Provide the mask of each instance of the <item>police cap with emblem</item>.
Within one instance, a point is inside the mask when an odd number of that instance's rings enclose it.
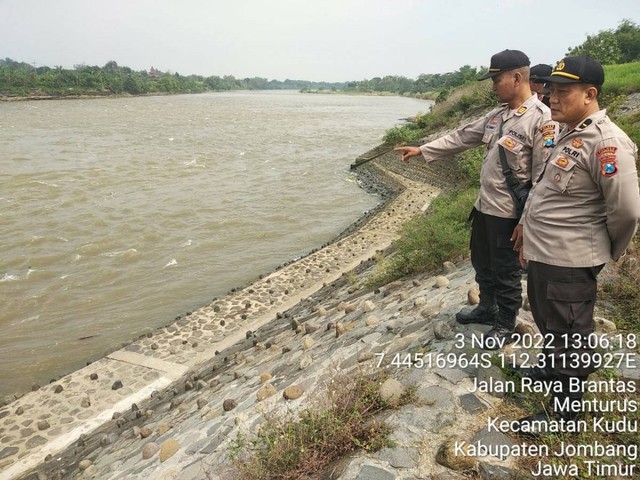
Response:
[[[553,70],[550,65],[543,64],[539,64],[534,66],[530,68],[530,80],[536,83],[545,83],[544,78],[549,76]]]
[[[574,57],[566,57],[559,61],[550,76],[544,78],[544,81],[558,83],[579,83],[592,84],[600,87],[604,82],[604,71],[600,63],[588,56],[576,56]]]
[[[490,67],[487,73],[479,78],[478,80],[482,80],[500,75],[502,73],[511,70],[530,65],[530,61],[526,54],[518,50],[510,50],[508,49],[501,52],[497,53],[491,57]]]

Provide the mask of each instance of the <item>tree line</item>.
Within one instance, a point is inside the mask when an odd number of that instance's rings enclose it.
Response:
[[[137,71],[125,66],[120,66],[114,61],[109,61],[102,67],[97,66],[77,65],[72,69],[65,69],[59,66],[52,68],[44,66],[38,67],[6,58],[0,61],[0,95],[11,96],[47,96],[128,94],[136,95],[162,93],[200,93],[210,91],[239,90],[266,90],[289,89],[306,91],[319,90],[336,90],[359,93],[378,92],[406,95],[417,95],[439,91],[441,99],[446,97],[449,90],[475,80],[487,70],[483,67],[478,68],[466,65],[453,72],[432,74],[420,74],[416,80],[401,76],[388,76],[349,82],[315,82],[289,79],[281,81],[258,77],[238,79],[231,75],[205,77],[197,75],[184,76],[177,73],[159,71],[154,69]],[[588,55],[607,65],[640,61],[640,26],[629,20],[623,20],[616,29],[604,30],[595,35],[589,35],[581,45],[569,48],[567,55]]]
[[[128,67],[119,65],[114,61],[109,61],[103,66],[75,65],[73,69],[66,69],[59,66],[52,68],[45,66],[36,67],[27,63],[7,58],[0,60],[0,95],[11,96],[57,96],[125,94],[138,95],[164,93],[200,93],[210,91],[245,90],[312,89],[342,89],[345,83],[315,82],[289,79],[281,81],[258,77],[239,79],[232,75],[218,76],[180,75],[179,73],[163,72],[152,67],[149,71],[135,71]]]

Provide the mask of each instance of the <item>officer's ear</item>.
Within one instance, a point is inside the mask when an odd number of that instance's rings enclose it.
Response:
[[[522,83],[523,77],[522,73],[520,71],[516,70],[513,75],[515,86],[519,86]]]
[[[598,93],[598,88],[594,85],[586,85],[585,90],[585,96],[586,100],[590,102],[597,101],[599,92]]]

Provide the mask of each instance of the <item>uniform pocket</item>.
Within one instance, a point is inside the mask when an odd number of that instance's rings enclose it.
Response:
[[[507,161],[509,165],[514,172],[520,171],[522,169],[521,160],[521,153],[524,147],[523,143],[508,135],[505,135],[498,140],[498,144],[502,146],[505,149]]]
[[[594,328],[593,319],[593,311],[596,297],[597,287],[596,282],[578,283],[569,283],[548,281],[546,294],[549,310],[549,317],[546,322],[548,330],[555,333],[579,333],[584,335],[592,332]]]
[[[548,184],[548,187],[555,191],[562,193],[566,191],[575,171],[576,162],[564,156],[560,156],[548,161],[548,167],[550,170],[551,180]]]

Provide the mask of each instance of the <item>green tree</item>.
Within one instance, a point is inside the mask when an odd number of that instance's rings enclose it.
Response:
[[[606,65],[632,62],[640,59],[640,26],[628,20],[623,20],[616,30],[604,30],[595,35],[588,35],[586,41],[580,45],[569,49],[566,55],[588,55]]]

